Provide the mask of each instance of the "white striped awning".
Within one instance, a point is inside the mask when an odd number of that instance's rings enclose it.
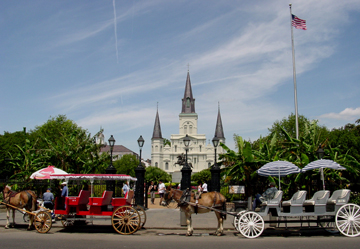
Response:
[[[305,172],[309,170],[312,170],[322,168],[328,168],[336,170],[346,170],[346,168],[341,166],[341,165],[331,160],[325,159],[321,159],[312,162],[306,165],[306,166],[300,171]]]

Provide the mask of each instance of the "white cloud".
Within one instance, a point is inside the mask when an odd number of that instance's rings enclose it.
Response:
[[[347,121],[351,120],[358,119],[360,118],[360,107],[356,107],[358,108],[347,108],[342,111],[338,113],[334,113],[334,112],[321,115],[320,118],[324,118],[342,120]]]

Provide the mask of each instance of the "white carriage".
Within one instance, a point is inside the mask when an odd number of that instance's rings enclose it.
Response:
[[[354,204],[348,203],[351,191],[348,189],[335,190],[330,197],[330,191],[324,190],[316,192],[311,199],[306,200],[306,191],[297,191],[289,201],[282,201],[283,192],[279,189],[273,199],[263,202],[260,207],[260,210],[252,211],[243,211],[238,213],[234,218],[234,226],[244,237],[251,238],[255,238],[261,235],[265,227],[265,223],[279,223],[298,222],[302,223],[303,221],[310,222],[316,222],[318,226],[325,228],[329,232],[339,232],[348,237],[355,237],[360,235],[360,206]],[[277,219],[264,221],[264,217],[268,216],[269,214],[273,217],[277,217]],[[288,218],[299,217],[299,220],[288,220]],[[316,220],[311,220],[310,217],[316,217]]]

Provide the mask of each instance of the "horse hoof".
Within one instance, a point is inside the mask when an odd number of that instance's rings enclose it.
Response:
[[[187,233],[186,236],[192,236],[192,233]]]

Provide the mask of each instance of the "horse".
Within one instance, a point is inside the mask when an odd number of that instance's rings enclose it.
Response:
[[[171,188],[169,188],[165,191],[164,200],[164,206],[168,206],[170,204],[171,200],[175,200],[182,211],[185,213],[187,226],[187,231],[186,235],[190,237],[193,233],[193,228],[192,223],[191,214],[196,213],[202,214],[211,211],[211,209],[226,210],[226,198],[222,194],[218,192],[214,192],[202,193],[199,199],[197,199],[194,193],[187,190],[183,191]],[[223,221],[227,217],[222,213],[215,211],[218,222],[217,231],[216,229],[215,235],[221,236],[223,233]]]
[[[19,192],[12,191],[10,186],[6,185],[6,186],[3,191],[3,196],[4,202],[20,209],[24,208],[28,211],[35,211],[37,207],[37,197],[35,193],[30,190],[26,190]],[[7,205],[7,223],[4,229],[8,229],[10,225],[9,219],[10,217],[10,209],[12,209],[13,213],[13,223],[12,227],[14,227],[15,223],[15,208],[13,208]],[[33,215],[30,215],[28,230],[32,228],[34,217]]]

